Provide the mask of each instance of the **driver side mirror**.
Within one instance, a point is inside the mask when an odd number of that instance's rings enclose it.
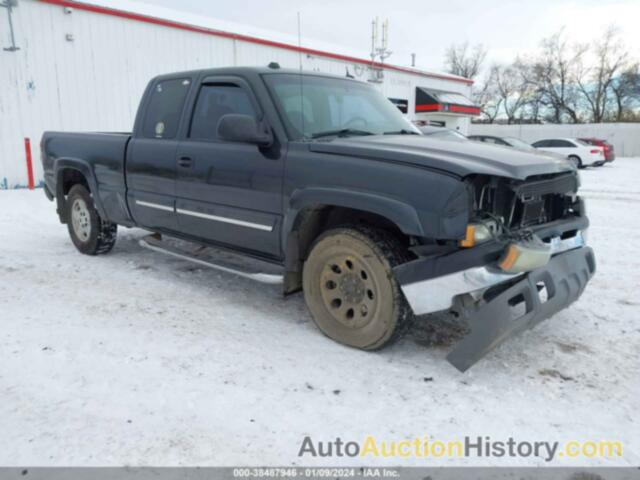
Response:
[[[221,117],[218,123],[217,130],[217,134],[218,138],[228,141],[253,144],[263,147],[270,146],[273,142],[273,137],[270,130],[264,121],[259,121],[253,116],[242,114],[226,114]]]

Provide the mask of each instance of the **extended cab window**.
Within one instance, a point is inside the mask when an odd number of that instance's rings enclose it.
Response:
[[[201,89],[199,93],[193,115],[189,137],[194,139],[217,140],[217,129],[218,123],[221,117],[227,114],[244,114],[256,117],[256,113],[249,96],[245,90],[235,85],[229,84],[218,84],[216,85],[204,85]]]
[[[173,79],[160,81],[153,88],[147,108],[143,123],[143,136],[149,138],[174,138],[177,132],[183,107],[191,84],[190,79],[181,78],[183,79]]]

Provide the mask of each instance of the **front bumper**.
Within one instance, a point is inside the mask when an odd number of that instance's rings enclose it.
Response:
[[[488,289],[497,285],[525,276],[526,272],[512,274],[501,271],[497,266],[489,265],[473,267],[441,276],[421,280],[413,281],[407,276],[403,276],[401,269],[396,270],[400,272],[399,279],[403,292],[409,303],[415,315],[427,314],[448,309],[452,307],[457,296],[464,294],[470,294],[477,299]],[[562,240],[558,237],[552,237],[551,242],[551,254],[555,255],[570,250],[582,247],[586,244],[583,232],[578,230],[575,236]]]
[[[591,159],[588,161],[583,161],[583,165],[586,166],[598,166],[602,165],[606,162],[606,158],[602,157],[603,158]]]
[[[465,371],[498,345],[511,336],[533,327],[568,306],[580,297],[586,285],[595,272],[595,258],[591,247],[582,247],[553,257],[546,266],[528,273],[520,280],[484,304],[476,305],[468,309],[461,308],[462,314],[469,318],[471,332],[457,344],[447,357],[448,361],[460,371]],[[539,294],[544,291],[545,298]]]
[[[513,274],[506,273],[497,268],[494,261],[438,276],[433,276],[433,267],[441,268],[444,262],[434,263],[433,259],[420,259],[396,268],[395,272],[404,294],[416,315],[426,314],[449,309],[455,310],[467,320],[471,331],[451,352],[447,360],[463,372],[511,335],[533,326],[564,308],[576,300],[595,271],[595,259],[592,249],[586,246],[583,231],[577,230],[574,236],[562,239],[561,235],[550,237],[552,258],[546,265],[533,271]],[[473,248],[452,255],[468,255]],[[447,263],[459,261],[449,256]],[[490,293],[500,291],[496,296]],[[547,296],[541,300],[541,293]]]

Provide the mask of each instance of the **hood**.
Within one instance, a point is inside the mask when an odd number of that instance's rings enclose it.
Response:
[[[481,174],[522,180],[532,176],[573,171],[574,167],[565,160],[538,153],[521,151],[511,148],[468,141],[452,141],[437,139],[430,136],[406,135],[377,135],[341,138],[336,138],[330,141],[321,141],[310,143],[309,147],[311,151],[331,154],[353,156],[407,163],[422,167],[435,169],[463,177],[473,174]]]

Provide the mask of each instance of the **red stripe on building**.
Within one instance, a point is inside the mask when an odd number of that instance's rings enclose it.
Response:
[[[480,115],[480,108],[476,107],[462,106],[450,105],[446,108],[441,104],[420,104],[415,107],[415,112],[425,112],[436,111],[448,113],[460,113],[474,115]]]
[[[68,0],[40,0],[41,2],[64,7],[69,7],[101,14],[109,15],[142,22],[199,33],[282,49],[354,63],[362,64],[421,76],[425,77],[464,83],[469,85],[473,84],[473,80],[419,71],[409,68],[376,62],[373,63],[369,60],[328,52],[260,38],[181,23],[131,12]]]
[[[416,105],[415,110],[417,112],[438,111],[442,111],[442,105],[438,104],[430,104],[426,105]]]
[[[475,107],[459,106],[452,105],[448,107],[450,112],[461,113],[469,114],[474,115],[480,115],[480,109],[479,107]]]

